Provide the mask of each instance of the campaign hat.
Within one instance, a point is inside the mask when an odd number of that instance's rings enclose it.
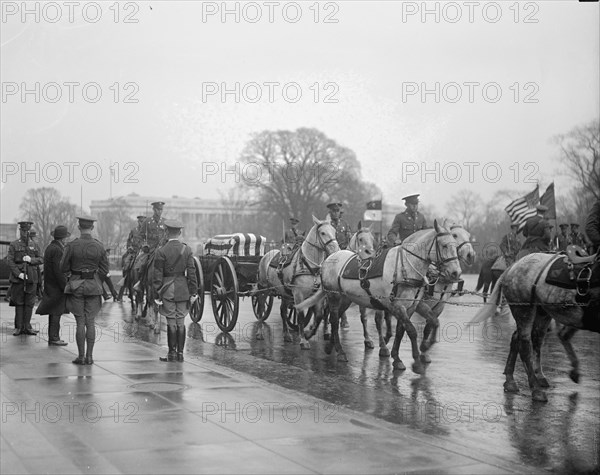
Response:
[[[411,194],[413,195],[408,195],[402,198],[405,202],[407,204],[417,204],[419,203],[419,199],[420,194]]]
[[[176,220],[171,219],[169,220],[165,220],[164,222],[164,226],[169,229],[174,230],[179,230],[183,228],[184,226],[181,222]]]
[[[62,225],[58,225],[51,233],[52,237],[55,239],[63,239],[61,238],[69,237],[71,234],[68,230],[66,226]]]
[[[84,215],[82,216],[78,216],[76,217],[78,221],[79,227],[86,229],[92,228],[94,223],[97,219],[91,216]]]

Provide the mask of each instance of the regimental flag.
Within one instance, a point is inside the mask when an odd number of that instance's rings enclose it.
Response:
[[[382,221],[382,200],[374,200],[376,201],[371,201],[366,204],[367,209],[364,213],[363,219],[366,221]]]
[[[545,215],[545,219],[549,220],[552,219],[556,219],[556,209],[555,196],[554,183],[551,183],[546,190],[540,199],[540,204],[548,207],[548,210]]]
[[[510,218],[512,223],[519,225],[518,232],[521,232],[528,218],[534,217],[537,213],[536,207],[539,203],[539,185],[534,190],[528,194],[511,202],[505,209]]]

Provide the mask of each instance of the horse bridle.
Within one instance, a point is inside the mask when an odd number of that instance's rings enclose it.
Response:
[[[438,264],[441,266],[443,266],[450,262],[454,260],[459,261],[458,254],[454,257],[444,259],[440,251],[438,240],[439,237],[447,236],[451,236],[451,232],[441,232],[437,233],[427,253],[427,259],[424,258],[416,254],[408,249],[402,249],[406,252],[429,264]],[[436,261],[432,261],[429,256],[433,247],[435,243],[436,249]],[[458,247],[457,250],[458,253]]]
[[[330,224],[331,223],[325,222],[317,225],[315,230],[317,238],[319,242],[322,246],[322,248],[313,243],[308,240],[305,240],[306,243],[312,246],[318,250],[324,249],[323,250],[325,253],[325,258],[330,255],[327,249],[327,246],[334,241],[336,241],[336,237],[334,237],[327,242],[323,242],[319,232],[320,227]],[[311,261],[314,265],[315,264],[320,267],[323,261],[317,264]],[[311,260],[305,256],[304,256],[304,259]]]
[[[472,241],[468,240],[470,241],[465,241],[461,243],[457,246],[457,257],[462,246],[469,244],[472,245]],[[452,230],[456,228],[459,228],[464,229],[463,226],[457,225],[455,225],[450,227],[450,230]],[[465,259],[464,261],[466,265],[471,265]],[[462,258],[458,257],[459,260],[462,260]],[[464,230],[467,232],[469,231]]]

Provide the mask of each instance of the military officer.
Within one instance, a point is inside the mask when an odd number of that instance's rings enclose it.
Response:
[[[181,230],[184,226],[177,221],[167,220],[165,224],[168,242],[156,251],[154,263],[153,286],[157,298],[155,302],[159,307],[159,312],[167,318],[167,329],[168,353],[166,357],[161,357],[160,361],[175,361],[182,362],[186,335],[186,329],[184,323],[184,319],[189,310],[190,305],[197,297],[198,289],[193,258],[193,252],[188,245],[180,241]]]
[[[329,212],[331,223],[336,230],[336,239],[338,242],[340,249],[346,249],[349,243],[352,233],[349,224],[341,218],[343,203],[339,202],[332,202],[327,205]]]
[[[76,341],[78,349],[78,357],[72,362],[79,365],[93,365],[93,351],[95,340],[95,318],[102,307],[103,282],[109,271],[109,265],[106,251],[102,243],[92,237],[92,232],[96,219],[89,216],[82,216],[77,218],[81,237],[68,243],[65,248],[61,263],[62,273],[71,274],[65,288],[67,311],[74,314],[77,326],[76,331]]]
[[[143,215],[139,215],[137,218],[137,227],[131,230],[128,237],[127,242],[127,248],[133,248],[136,255],[142,246],[143,240],[142,234],[143,228],[143,224],[146,218],[147,217]]]
[[[391,246],[399,244],[410,235],[420,230],[427,228],[426,220],[423,214],[418,211],[419,198],[420,194],[414,194],[403,197],[406,207],[405,211],[396,215],[392,225],[387,235],[387,240],[388,246]]]
[[[572,244],[570,235],[568,234],[569,228],[569,224],[564,223],[559,225],[560,231],[555,240],[557,249],[559,251],[566,251],[568,245]]]
[[[294,245],[299,242],[303,242],[305,232],[298,229],[299,220],[294,217],[290,217],[290,227],[285,233],[284,242]]]
[[[152,254],[156,248],[162,245],[166,242],[165,233],[164,219],[161,217],[165,203],[161,201],[151,203],[153,210],[153,217],[145,218],[142,223],[140,232],[143,245],[147,244],[149,248],[149,252]]]
[[[37,245],[30,240],[29,233],[33,223],[29,221],[18,222],[20,238],[10,243],[7,257],[7,261],[11,272],[9,277],[10,287],[10,306],[15,306],[15,331],[13,335],[17,336],[21,334],[28,335],[34,335],[38,332],[32,329],[30,322],[36,300],[39,278],[38,267],[44,263]]]
[[[506,265],[509,266],[514,262],[517,255],[521,247],[520,243],[517,236],[518,224],[512,223],[510,227],[511,228],[510,232],[505,235],[502,239],[500,244],[500,248],[505,260]]]
[[[581,247],[586,250],[587,244],[586,240],[584,236],[579,230],[579,224],[577,223],[571,223],[571,233],[570,235],[572,243],[573,244]]]
[[[551,224],[544,218],[545,214],[548,210],[548,206],[543,205],[536,206],[537,212],[536,216],[529,218],[526,222],[522,232],[526,239],[521,248],[517,257],[519,259],[528,254],[539,252],[547,252],[550,250],[551,232]]]

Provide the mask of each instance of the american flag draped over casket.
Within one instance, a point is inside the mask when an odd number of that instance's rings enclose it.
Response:
[[[263,256],[266,237],[248,233],[233,233],[235,234],[217,235],[207,241],[204,248],[206,254],[225,256]]]

